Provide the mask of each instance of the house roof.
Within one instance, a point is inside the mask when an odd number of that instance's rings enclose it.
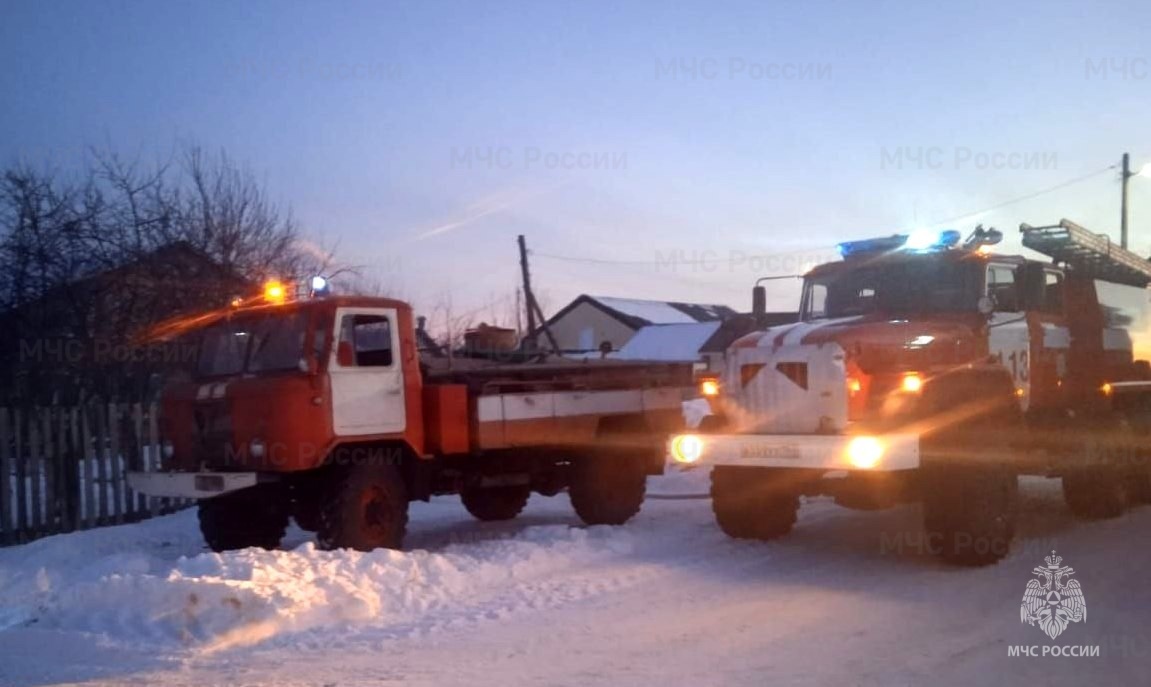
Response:
[[[702,346],[714,336],[723,323],[718,321],[670,324],[654,324],[641,327],[632,338],[622,346],[615,357],[630,360],[695,361],[700,359]]]
[[[737,314],[732,308],[722,305],[689,303],[622,298],[582,294],[547,320],[548,324],[555,322],[583,303],[587,303],[634,329],[653,324],[681,324],[718,321]]]

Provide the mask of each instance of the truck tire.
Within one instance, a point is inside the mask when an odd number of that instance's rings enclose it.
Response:
[[[378,548],[401,549],[408,519],[408,500],[406,484],[399,468],[394,465],[352,465],[332,476],[321,499],[319,528],[317,532],[317,542],[320,549],[330,550],[346,548],[362,551],[370,551]]]
[[[198,502],[198,517],[200,529],[206,543],[212,551],[219,552],[255,547],[271,550],[278,547],[287,527],[289,519],[287,505],[281,491],[273,487],[258,486],[204,500]]]
[[[717,523],[723,532],[733,538],[765,541],[781,537],[789,533],[796,522],[800,503],[798,482],[789,470],[728,466],[715,466],[711,474],[711,495],[713,512]]]
[[[519,515],[529,500],[531,493],[531,485],[511,485],[485,488],[477,487],[469,487],[462,490],[460,496],[464,506],[472,516],[481,521],[502,521],[512,519]]]
[[[601,454],[580,456],[573,461],[569,486],[569,497],[574,510],[586,525],[622,525],[639,512],[646,494],[646,464],[643,458],[631,455],[627,451],[615,450]]]
[[[924,525],[931,550],[949,563],[964,566],[984,566],[996,563],[1008,554],[1014,537],[1017,515],[1018,477],[1008,469],[982,466],[938,466],[925,468],[923,504]]]
[[[1129,483],[1120,470],[1114,468],[1098,467],[1071,471],[1063,475],[1062,482],[1064,498],[1069,509],[1076,517],[1087,520],[1107,519],[1118,517],[1125,512],[1128,502],[1128,491]]]

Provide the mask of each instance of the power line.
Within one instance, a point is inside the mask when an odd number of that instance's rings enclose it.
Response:
[[[949,223],[1002,208],[1011,205],[1040,196],[1089,179],[1106,172],[1116,169],[1118,165],[1112,164],[1107,167],[1037,191],[976,211],[933,222],[931,224],[936,225]]]
[[[930,223],[932,225],[946,224],[1002,208],[1046,194],[1086,180],[1106,172],[1117,169],[1117,165],[1113,164],[1106,167],[1028,194],[1005,201],[980,210],[966,213]],[[615,260],[576,256],[567,256],[531,251],[532,255],[542,258],[571,262],[625,266],[645,266],[658,265],[658,260]],[[723,261],[722,257],[717,256],[713,258],[698,257],[684,262],[703,264]],[[818,249],[807,249],[773,253],[773,255],[786,255],[796,253],[810,252]]]

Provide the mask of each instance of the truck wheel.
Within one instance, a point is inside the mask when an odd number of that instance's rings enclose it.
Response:
[[[938,467],[925,469],[923,508],[924,524],[931,550],[949,563],[966,566],[986,566],[997,562],[1008,554],[1014,537],[1017,514],[1018,480],[1015,474],[1007,470],[982,467]]]
[[[713,512],[717,523],[723,532],[733,538],[765,541],[781,537],[790,532],[796,521],[800,504],[798,482],[788,470],[726,466],[715,466],[711,474],[711,495]]]
[[[1079,518],[1089,520],[1114,518],[1122,515],[1126,509],[1128,498],[1128,481],[1118,469],[1096,468],[1071,471],[1065,474],[1062,479],[1063,492],[1065,501],[1072,513]]]
[[[367,551],[379,548],[401,549],[408,518],[408,501],[406,485],[401,471],[394,465],[375,466],[367,465],[353,465],[333,476],[322,498],[317,542],[321,549],[330,550],[344,548]]]
[[[461,491],[461,500],[464,506],[472,516],[481,521],[500,521],[513,519],[524,509],[531,495],[531,485],[510,485],[489,488],[473,487],[466,488]]]
[[[628,455],[620,450],[602,455],[587,455],[578,457],[573,461],[569,486],[569,497],[574,509],[583,522],[589,525],[621,525],[638,513],[644,500],[646,491],[646,465],[643,459]]]
[[[198,501],[198,517],[200,529],[206,543],[212,551],[219,552],[255,547],[271,550],[278,547],[289,521],[287,505],[280,490],[272,487],[258,486],[232,493]]]

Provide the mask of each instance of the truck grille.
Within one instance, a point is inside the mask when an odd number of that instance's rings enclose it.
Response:
[[[735,393],[735,400],[746,413],[736,421],[748,432],[792,434],[837,432],[847,428],[847,412],[846,368],[842,349],[837,344],[807,345],[798,344],[773,347],[735,349],[733,359],[729,362],[728,379],[740,379],[740,387]]]

